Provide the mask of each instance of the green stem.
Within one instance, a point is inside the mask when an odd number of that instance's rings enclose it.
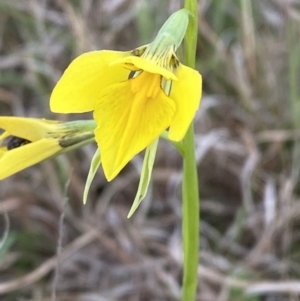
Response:
[[[198,259],[199,247],[199,217],[200,211],[199,204],[200,200],[199,197],[197,167],[195,155],[194,130],[193,124],[191,124],[183,141],[184,160],[183,165],[183,219],[182,223],[183,239],[183,247],[184,261],[183,274],[182,301],[192,301],[196,299],[197,285],[198,279],[197,274],[199,258]],[[192,14],[187,31],[185,39],[185,64],[194,69],[195,63],[197,37],[197,0],[185,0],[185,8],[189,10]]]
[[[195,300],[197,285],[198,254],[199,244],[199,205],[198,182],[196,163],[194,151],[194,132],[193,125],[191,125],[183,141],[184,149],[183,183],[183,220],[182,222],[184,263],[183,278],[182,301],[191,300],[191,301]]]

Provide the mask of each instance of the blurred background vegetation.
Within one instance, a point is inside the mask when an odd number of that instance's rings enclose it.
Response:
[[[300,160],[300,0],[199,0],[199,37],[197,53],[197,68],[204,78],[204,92],[201,107],[196,116],[196,145],[201,201],[201,250],[200,255],[198,301],[295,301],[300,299],[300,189],[299,182]],[[160,141],[151,189],[141,207],[129,221],[126,217],[136,192],[143,156],[137,156],[115,180],[108,185],[100,169],[92,186],[88,203],[82,206],[82,194],[91,159],[97,146],[91,145],[72,153],[42,163],[0,182],[0,300],[9,301],[52,301],[157,300],[166,301],[179,300],[182,271],[181,236],[181,159],[175,149],[164,141]],[[70,61],[82,52],[98,49],[128,50],[149,42],[169,15],[183,5],[179,0],[162,1],[130,0],[9,0],[0,0],[0,114],[65,120],[91,118],[91,114],[55,115],[49,111],[49,96],[55,84]]]

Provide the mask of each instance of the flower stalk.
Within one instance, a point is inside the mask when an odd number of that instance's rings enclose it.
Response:
[[[197,165],[195,155],[194,130],[193,124],[191,124],[183,140],[183,207],[182,206],[183,214],[182,221],[183,243],[184,262],[183,273],[183,283],[181,301],[196,300],[197,285],[198,279],[197,274],[199,258],[198,260],[199,246],[199,224],[200,204],[198,184]],[[185,0],[185,8],[189,10],[192,15],[189,22],[184,42],[185,50],[185,63],[188,67],[195,68],[195,62],[197,38],[197,0]]]

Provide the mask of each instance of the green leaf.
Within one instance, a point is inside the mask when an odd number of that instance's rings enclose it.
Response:
[[[127,217],[128,218],[130,218],[139,206],[142,201],[145,197],[147,193],[149,185],[151,179],[152,171],[156,154],[157,147],[158,145],[158,140],[160,139],[157,139],[154,141],[147,147],[144,159],[143,164],[140,180],[137,193],[134,200],[133,204]]]
[[[90,187],[91,184],[98,169],[101,163],[101,157],[99,148],[97,148],[97,150],[94,155],[91,163],[89,173],[86,182],[84,190],[83,199],[83,203],[86,204],[88,194]]]

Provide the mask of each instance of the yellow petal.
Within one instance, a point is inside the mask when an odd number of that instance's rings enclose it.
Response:
[[[170,96],[176,103],[176,112],[174,118],[171,123],[169,131],[169,139],[174,141],[178,141],[182,140],[188,128],[192,121],[199,106],[202,90],[202,77],[197,71],[185,66],[180,64],[178,68],[176,69],[175,74],[178,78],[178,81],[172,82],[172,86]]]
[[[39,141],[27,144],[23,146],[4,152],[2,147],[0,150],[0,180],[10,176],[22,170],[43,160],[57,153],[61,148],[57,140],[53,139],[41,139]]]
[[[110,66],[116,66],[121,65],[131,70],[142,70],[146,71],[150,73],[158,74],[162,75],[165,79],[170,80],[177,80],[177,77],[170,71],[165,68],[161,67],[156,64],[155,64],[148,60],[135,56],[127,56],[129,57],[122,58],[112,62]]]
[[[176,109],[174,101],[165,95],[160,86],[161,77],[147,72],[142,72],[139,76],[121,83],[112,85],[105,89],[100,96],[102,100],[99,104],[94,113],[94,117],[98,125],[95,134],[100,150],[102,159],[103,169],[107,179],[112,180],[127,163],[134,156],[145,148],[167,128],[173,118]]]
[[[29,118],[15,117],[0,117],[0,128],[5,130],[5,132],[0,138],[0,140],[4,139],[7,135],[12,135],[26,139],[31,141],[35,141],[45,137],[47,133],[54,129],[59,122],[57,121],[53,121],[42,119]]]
[[[95,102],[99,99],[99,95],[103,89],[110,85],[127,79],[130,71],[120,66],[109,66],[110,62],[124,57],[129,55],[131,52],[126,52],[108,51],[105,50],[101,51],[95,51],[82,54],[73,61],[65,71],[63,75],[56,85],[52,93],[50,100],[50,107],[53,112],[64,113],[75,113],[86,112],[94,110]]]
[[[0,161],[1,159],[1,158],[7,150],[6,151],[6,147],[0,147]]]

